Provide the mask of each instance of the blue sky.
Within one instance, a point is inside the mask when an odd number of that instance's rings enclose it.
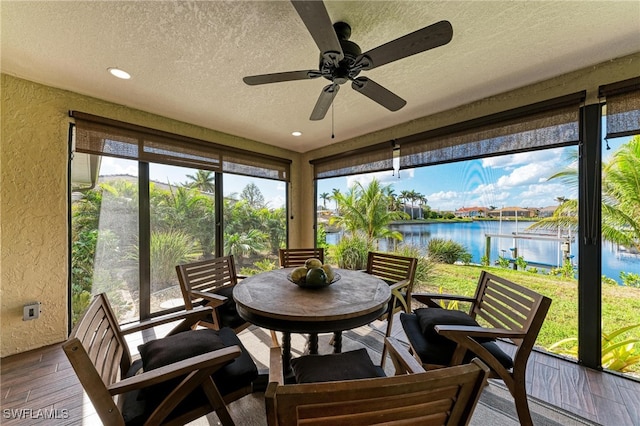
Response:
[[[569,187],[557,180],[548,181],[548,177],[569,166],[568,151],[575,151],[578,147],[567,147],[515,154],[400,171],[394,175],[390,172],[380,172],[364,175],[325,179],[318,182],[318,194],[327,193],[331,194],[335,187],[343,192],[358,181],[366,186],[374,177],[385,185],[392,185],[396,195],[405,190],[413,190],[426,196],[428,205],[435,210],[451,211],[464,207],[484,206],[507,207],[513,206],[526,207],[544,207],[557,205],[556,197],[575,198],[577,189]],[[604,161],[622,144],[630,138],[620,138],[608,141],[611,149],[603,151]],[[334,207],[330,200],[326,207]]]

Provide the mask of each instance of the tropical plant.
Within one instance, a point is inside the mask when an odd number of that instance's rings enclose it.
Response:
[[[389,197],[384,187],[375,179],[365,188],[359,181],[345,194],[338,192],[333,195],[338,205],[339,215],[331,218],[331,222],[340,225],[352,234],[362,230],[370,243],[382,238],[402,239],[401,233],[390,230],[388,226],[392,221],[406,218],[406,213],[389,210]]]
[[[575,275],[575,267],[570,259],[565,259],[562,266],[558,268],[551,268],[549,272],[550,275],[557,275],[561,276],[565,278],[573,278]]]
[[[639,274],[628,272],[621,271],[619,275],[621,280],[623,284],[624,285],[629,287],[640,288],[640,274]]]
[[[257,253],[265,249],[265,243],[269,237],[262,232],[256,229],[252,229],[245,233],[235,234],[225,234],[224,239],[224,251],[226,254],[234,256],[238,264],[242,264],[244,257],[253,254]]]
[[[372,250],[371,244],[368,238],[361,233],[357,232],[353,234],[342,238],[335,247],[334,254],[335,261],[339,267],[344,269],[361,270],[366,268],[368,256],[368,252]]]
[[[610,333],[606,333],[602,332],[602,358],[601,362],[603,367],[615,371],[625,372],[629,370],[631,366],[640,363],[640,339],[635,337],[628,337],[621,340],[617,338],[635,328],[640,327],[640,323],[618,329]],[[577,358],[578,354],[577,337],[571,337],[557,342],[548,347],[548,351],[568,355]]]
[[[452,264],[461,259],[468,251],[464,246],[452,240],[448,240],[440,238],[432,238],[427,245],[427,251],[429,258],[436,262],[443,263]]]
[[[179,230],[169,230],[171,231],[151,232],[150,247],[151,283],[151,291],[157,291],[174,285],[176,281],[176,277],[175,266],[181,263],[189,262],[198,258],[200,249],[196,241],[188,234]],[[139,260],[139,250],[137,244],[130,249],[129,258],[135,260]]]
[[[273,270],[277,268],[276,262],[267,258],[265,258],[258,261],[254,262],[253,266],[249,267],[244,267],[240,269],[240,275],[247,276],[251,276],[259,273]]]
[[[197,240],[202,252],[202,258],[212,257],[215,246],[215,212],[213,199],[196,189],[183,187],[172,187],[168,190],[158,190],[154,184],[150,186],[151,221],[151,229],[155,232],[168,232],[180,229],[183,233],[191,235]]]
[[[509,268],[510,264],[510,259],[502,256],[498,256],[497,262],[499,267],[504,268]]]
[[[194,188],[207,193],[215,194],[215,173],[211,171],[197,170],[196,175],[187,174],[186,177],[191,180],[184,185],[190,188]]]
[[[525,260],[523,256],[519,256],[515,259],[515,263],[520,270],[525,271],[527,267],[528,263]]]
[[[330,193],[324,192],[319,195],[319,196],[323,201],[323,209],[325,210],[327,209],[326,205],[327,199],[328,201],[331,197]]]
[[[442,298],[439,302],[440,307],[445,309],[452,310],[459,310],[459,304],[458,300],[450,300],[446,303]],[[438,294],[442,295],[443,293],[443,287],[439,287],[438,290]]]
[[[316,247],[325,249],[325,251],[327,250],[329,246],[326,240],[326,229],[324,225],[325,224],[320,223],[317,225],[316,238]]]

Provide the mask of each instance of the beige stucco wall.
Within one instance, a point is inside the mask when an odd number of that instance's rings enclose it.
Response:
[[[81,95],[37,84],[5,75],[1,75],[0,204],[0,358],[65,340],[67,332],[67,277],[68,271],[67,186],[67,150],[68,110],[77,110],[197,138],[240,147],[293,160],[289,230],[291,247],[312,245],[315,210],[312,169],[307,161],[314,159],[528,104],[580,90],[588,90],[588,103],[597,102],[597,86],[640,76],[640,53],[638,53],[520,89],[482,100],[447,111],[307,153],[301,154],[157,116]],[[22,305],[32,301],[42,301],[42,314],[39,320],[22,321]]]
[[[74,93],[45,86],[2,74],[1,83],[0,218],[1,222],[0,241],[0,357],[6,356],[62,341],[67,338],[68,226],[67,179],[69,110],[77,110],[175,133],[271,155],[293,159],[292,174],[297,175],[300,155],[290,151],[157,116]],[[35,320],[23,321],[23,305],[33,301],[41,301],[41,317]],[[290,220],[291,236],[296,237],[301,234],[299,220]],[[294,211],[299,211],[298,198],[294,193],[292,205]],[[298,244],[297,237],[292,244]]]

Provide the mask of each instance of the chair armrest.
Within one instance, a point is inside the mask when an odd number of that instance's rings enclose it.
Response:
[[[391,357],[396,370],[395,375],[410,374],[424,372],[425,370],[420,362],[419,363],[398,340],[392,337],[385,337],[385,344]]]
[[[207,300],[211,306],[215,307],[220,306],[225,303],[228,299],[227,297],[214,293],[208,292],[204,292],[193,290],[192,289],[191,294],[201,298]]]
[[[397,290],[406,287],[410,284],[410,280],[406,279],[399,281],[391,285],[390,284],[390,289],[393,293],[394,290]]]
[[[436,325],[434,329],[437,333],[453,340],[458,341],[457,336],[464,338],[469,337],[496,338],[506,338],[510,339],[517,338],[524,338],[527,334],[522,331],[493,328],[488,328],[477,326],[440,325]]]
[[[428,306],[435,307],[441,307],[435,300],[445,300],[467,302],[471,303],[475,302],[475,298],[466,296],[435,293],[413,293],[412,296],[413,299]]]
[[[503,378],[507,375],[507,371],[497,359],[483,346],[471,337],[500,338],[524,338],[526,333],[519,331],[514,331],[505,329],[487,328],[472,326],[461,326],[439,325],[433,328],[440,334],[457,343],[457,346],[451,360],[451,365],[457,365],[461,363],[467,350],[471,351],[490,367],[494,371]]]
[[[109,386],[108,389],[111,395],[115,395],[161,383],[174,378],[183,376],[194,371],[201,370],[211,370],[210,374],[242,354],[239,346],[235,345],[189,358],[175,363],[120,380],[120,381]]]
[[[184,325],[190,326],[206,318],[211,314],[212,308],[210,307],[198,307],[191,310],[181,311],[145,320],[136,324],[124,326],[120,330],[121,334],[125,335],[141,331],[146,329],[173,322],[183,320]]]

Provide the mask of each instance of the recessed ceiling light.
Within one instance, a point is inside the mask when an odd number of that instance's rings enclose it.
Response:
[[[298,131],[295,131],[291,133],[293,136],[298,137],[302,135],[302,132]]]
[[[107,70],[114,76],[121,79],[130,79],[131,75],[125,71],[118,68],[112,67]]]

